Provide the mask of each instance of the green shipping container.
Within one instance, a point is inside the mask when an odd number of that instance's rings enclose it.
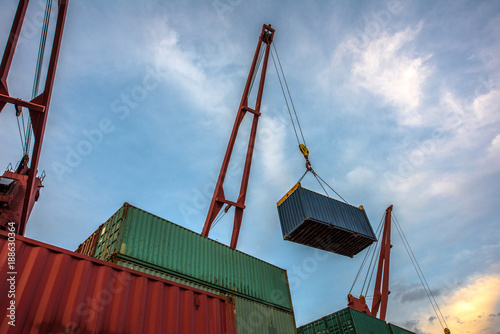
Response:
[[[100,234],[95,247],[94,258],[112,262],[127,261],[149,268],[239,297],[252,300],[294,314],[286,271],[242,252],[234,249],[161,218],[125,203],[110,219],[100,226]]]
[[[346,308],[302,326],[297,329],[298,334],[416,334],[406,330],[369,315],[350,308]]]
[[[405,329],[397,326],[393,324],[388,324],[389,329],[391,334],[415,334],[415,333]]]
[[[237,333],[242,334],[291,334],[296,333],[296,326],[293,312],[289,312],[247,299],[230,294],[225,294],[233,298],[235,306]],[[171,275],[167,273],[140,265],[129,261],[121,260],[117,260],[117,264],[125,267],[163,278],[184,285],[215,294],[220,294],[221,291],[181,278]]]
[[[390,334],[386,322],[366,314],[350,308],[345,308],[308,324],[302,326],[298,328],[298,334],[377,334]]]

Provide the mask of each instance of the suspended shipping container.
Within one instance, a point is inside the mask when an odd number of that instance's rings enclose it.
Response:
[[[286,271],[242,252],[234,249],[130,205],[126,202],[110,219],[100,226],[98,230],[81,245],[78,249],[91,249],[82,245],[91,244],[93,237],[98,231],[99,235],[93,256],[97,258],[141,271],[214,293],[227,295],[234,299],[237,321],[238,333],[267,333],[280,334],[295,333],[296,329]]]
[[[0,256],[1,260],[0,283],[0,333],[177,333],[191,334],[196,333],[236,333],[236,319],[233,300],[229,298],[122,267],[16,235],[15,240],[5,232],[0,231]],[[9,253],[15,253],[15,261],[11,262]]]
[[[347,256],[352,257],[372,244],[376,238],[364,209],[353,206],[304,188],[299,183],[277,203],[280,222],[284,239],[293,242]]]

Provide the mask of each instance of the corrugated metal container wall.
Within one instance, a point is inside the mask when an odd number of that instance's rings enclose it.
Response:
[[[270,264],[208,238],[204,237],[199,234],[125,203],[107,222],[103,224],[94,257],[104,260],[115,262],[119,260],[130,261],[151,268],[155,268],[167,273],[238,296],[254,300],[289,312],[293,312],[292,304],[286,271]]]
[[[415,334],[415,333],[405,329],[397,326],[393,324],[388,324],[388,328],[389,328],[391,334]]]
[[[298,334],[377,334],[390,334],[386,322],[379,319],[350,308],[345,308],[308,324],[302,326],[297,329]]]
[[[278,202],[278,211],[284,239],[293,242],[351,257],[363,250],[374,242],[376,238],[367,216],[364,210],[304,188],[299,185],[288,194],[287,198]]]
[[[243,298],[228,294],[232,299],[234,297],[237,329],[237,333],[242,334],[260,334],[264,333],[283,334],[287,334],[296,333],[294,314],[289,312]],[[125,267],[143,272],[185,285],[216,294],[220,294],[220,291],[179,277],[170,275],[167,273],[140,265],[129,261],[121,260],[117,260],[116,263]]]
[[[95,251],[100,234],[102,226],[102,224],[90,237],[81,244],[79,246],[75,251],[75,252],[89,256],[93,257],[95,253]]]
[[[230,299],[169,281],[55,247],[20,236],[16,236],[15,250],[3,230],[0,234],[0,255],[1,259],[0,284],[0,333],[7,333],[191,333],[236,334],[234,305]],[[15,251],[15,260],[14,269],[8,267],[8,253]],[[15,313],[7,309],[15,301]],[[15,291],[15,299],[8,297],[9,291]],[[8,280],[15,275],[15,286]],[[15,319],[15,327],[8,324]],[[11,274],[9,270],[15,270],[16,274]]]

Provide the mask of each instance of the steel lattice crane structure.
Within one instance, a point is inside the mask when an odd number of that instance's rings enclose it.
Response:
[[[16,12],[0,66],[0,114],[8,103],[14,105],[17,117],[22,113],[22,108],[27,108],[31,119],[34,141],[30,160],[29,152],[25,152],[16,170],[7,170],[0,179],[0,228],[5,229],[15,227],[15,233],[24,235],[28,219],[35,203],[38,199],[43,177],[37,177],[39,162],[53,87],[69,0],[58,0],[58,13],[48,68],[43,91],[30,101],[28,101],[10,96],[7,83],[8,76],[30,0],[20,0]]]
[[[244,210],[250,171],[257,130],[259,116],[261,115],[260,110],[267,67],[271,44],[273,40],[275,30],[269,25],[263,25],[256,50],[242,96],[241,102],[239,107],[221,168],[216,185],[202,233],[201,234],[207,238],[214,221],[225,204],[226,206],[223,211],[227,212],[231,207],[235,207],[235,215],[230,247],[234,249],[236,248]],[[239,128],[246,114],[249,113],[253,115],[252,123],[241,184],[238,199],[234,201],[226,199],[224,191],[224,182],[238,133]],[[263,52],[263,60],[262,67],[255,105],[252,109],[249,105],[249,97],[253,82],[258,70],[258,64],[261,59],[261,52]]]

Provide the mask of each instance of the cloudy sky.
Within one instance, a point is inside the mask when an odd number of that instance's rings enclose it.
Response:
[[[97,1],[89,0],[70,3],[40,165],[48,175],[26,231],[28,237],[73,250],[126,201],[197,232],[201,232],[262,23],[270,23],[276,30],[275,41],[316,172],[352,205],[363,205],[375,229],[390,203],[453,333],[500,333],[500,200],[500,3],[496,1],[301,1],[195,0]],[[275,72],[270,61],[242,229],[238,249],[288,270],[297,325],[301,325],[346,307],[346,297],[365,252],[351,259],[283,241],[275,203],[295,184],[305,170]],[[391,292],[387,320],[420,333],[443,332],[398,236],[394,232],[391,265]],[[30,99],[43,3],[32,1],[8,82],[11,96]],[[0,115],[0,168],[20,160],[22,152],[13,106],[7,106]],[[244,155],[243,139],[237,146],[226,188],[227,198],[236,198]],[[0,44],[4,46],[18,1],[2,0],[0,15]],[[209,236],[228,245],[232,227],[232,214],[228,214],[212,231]],[[313,177],[307,175],[301,184],[308,189],[321,190]],[[248,133],[248,122],[243,122],[242,135]]]

